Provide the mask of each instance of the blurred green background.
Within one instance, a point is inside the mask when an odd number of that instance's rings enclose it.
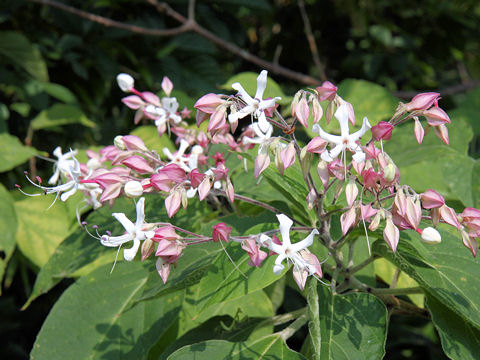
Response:
[[[49,154],[57,146],[79,148],[110,143],[115,135],[128,133],[133,129],[132,112],[120,103],[122,95],[115,82],[116,73],[127,72],[135,76],[138,89],[159,92],[162,78],[167,75],[175,85],[174,94],[182,104],[192,106],[195,99],[207,92],[218,91],[234,74],[245,71],[258,72],[263,68],[215,44],[195,31],[169,36],[152,36],[100,24],[58,8],[54,2],[2,0],[0,8],[0,183],[10,191],[16,182],[23,182],[23,171],[30,168],[26,161],[36,150],[22,147],[19,142]],[[322,80],[328,79],[336,84],[351,78],[374,82],[401,99],[407,100],[416,92],[442,89],[441,106],[456,120],[465,125],[465,145],[471,158],[479,157],[480,68],[480,3],[475,0],[438,1],[382,0],[377,1],[255,0],[199,0],[195,7],[195,22],[221,39],[273,64]],[[1,273],[5,272],[0,300],[2,351],[8,359],[27,358],[36,335],[51,306],[69,283],[65,280],[49,294],[38,299],[24,313],[18,310],[28,298],[38,267],[24,252],[0,246],[2,264]],[[85,1],[75,0],[59,2],[83,11],[146,29],[174,28],[182,24],[167,15],[168,11],[157,11],[151,1],[113,0]],[[393,316],[391,327],[396,326],[387,343],[387,357],[391,359],[410,358],[438,358],[438,341],[430,324]],[[270,71],[269,75],[280,85],[287,96],[308,85]],[[167,1],[170,10],[187,17],[188,1]],[[39,161],[36,165],[37,174],[47,177],[52,165]],[[312,55],[307,35],[312,35],[317,47],[318,65]],[[354,95],[369,102],[370,91]],[[452,193],[465,203],[466,197]],[[309,20],[302,18],[302,10]],[[464,130],[457,128],[456,135]]]

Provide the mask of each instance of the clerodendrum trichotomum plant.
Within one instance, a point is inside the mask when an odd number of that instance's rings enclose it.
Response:
[[[407,103],[400,103],[389,120],[374,124],[365,117],[358,123],[353,106],[337,94],[337,87],[327,81],[315,89],[299,90],[288,104],[280,96],[266,97],[267,74],[265,70],[258,75],[255,92],[244,84],[234,81],[232,94],[206,94],[195,102],[196,124],[190,124],[191,111],[171,96],[173,84],[166,76],[162,82],[164,97],[135,89],[133,77],[122,73],[116,78],[120,89],[129,94],[121,101],[135,112],[134,123],[155,124],[157,138],[141,139],[141,133],[115,137],[114,144],[95,151],[87,150],[84,163],[79,160],[83,151],[55,149],[54,173],[47,186],[26,176],[39,192],[25,191],[28,195],[53,194],[63,202],[83,195],[84,204],[76,211],[83,230],[61,245],[40,275],[33,293],[42,293],[55,284],[56,270],[66,253],[70,253],[71,273],[98,258],[105,265],[86,275],[65,292],[48,317],[31,355],[48,359],[52,337],[66,347],[84,346],[86,354],[116,353],[127,358],[263,358],[370,359],[383,358],[389,314],[402,313],[434,318],[446,354],[460,359],[479,343],[480,311],[469,297],[468,250],[475,258],[480,228],[480,210],[468,206],[461,213],[448,206],[441,194],[432,188],[420,193],[401,180],[400,170],[386,151],[399,126],[409,121],[420,148],[425,134],[431,130],[447,145],[449,117],[439,106],[439,93],[420,93]],[[306,307],[292,310],[285,299],[298,291],[306,297]],[[287,338],[301,344],[295,352],[286,345]],[[88,207],[95,209],[86,219],[83,211]],[[74,321],[69,318],[71,312],[83,314]],[[86,332],[78,345],[72,338]]]

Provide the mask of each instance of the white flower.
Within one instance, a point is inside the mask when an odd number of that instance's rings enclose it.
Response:
[[[262,100],[263,94],[266,88],[267,80],[267,71],[263,70],[257,78],[257,90],[254,98],[251,97],[244,89],[240,83],[236,83],[232,84],[232,88],[238,91],[239,95],[246,104],[247,105],[235,113],[231,113],[228,117],[229,122],[233,123],[246,116],[252,114],[254,118],[258,119],[258,125],[262,133],[267,133],[269,124],[264,113],[265,109],[275,106],[276,101],[280,100],[282,98],[278,97],[266,100]]]
[[[317,123],[313,127],[313,131],[318,133],[321,138],[336,146],[333,149],[324,151],[321,155],[322,159],[328,162],[333,160],[342,152],[348,149],[354,152],[353,159],[358,163],[365,161],[365,154],[361,148],[356,142],[372,127],[365,116],[361,129],[352,134],[349,133],[348,120],[349,117],[347,104],[343,104],[335,111],[335,116],[339,122],[341,130],[341,136],[326,133]]]
[[[437,244],[441,242],[441,236],[439,232],[435,229],[431,227],[424,228],[421,234],[421,241],[427,244]]]
[[[282,238],[282,243],[281,245],[274,243],[272,239],[264,234],[261,235],[259,241],[263,246],[278,254],[273,270],[275,274],[280,275],[284,268],[283,260],[287,259],[287,262],[294,264],[294,269],[299,270],[307,270],[310,275],[314,274],[317,270],[314,265],[309,263],[300,255],[299,251],[306,249],[313,244],[314,235],[319,233],[317,229],[315,229],[303,240],[297,243],[291,244],[289,232],[292,225],[293,225],[293,221],[285,215],[279,214],[277,217],[280,223],[279,228]]]
[[[176,164],[181,167],[184,171],[189,172],[194,168],[189,168],[189,157],[185,156],[184,155],[186,150],[189,146],[189,144],[186,140],[182,139],[181,138],[179,149],[173,155],[168,148],[163,148],[163,152],[166,157],[170,160],[169,164],[174,163],[172,164]],[[191,165],[196,167],[196,162],[195,164],[191,164]]]
[[[118,85],[123,92],[130,92],[134,85],[134,81],[133,77],[128,74],[124,73],[119,73],[121,74],[118,74],[116,79]]]
[[[124,213],[115,213],[111,214],[122,224],[126,231],[122,236],[113,236],[103,235],[101,238],[101,244],[105,246],[112,247],[120,246],[126,242],[133,241],[133,247],[124,250],[124,257],[128,262],[133,260],[140,246],[140,242],[146,239],[150,239],[155,235],[155,231],[143,231],[144,221],[145,217],[144,212],[144,208],[145,198],[141,198],[137,203],[136,208],[136,222],[134,224],[128,219]]]
[[[67,176],[69,172],[71,167],[75,167],[75,162],[72,158],[79,152],[76,150],[71,150],[64,154],[62,154],[61,147],[57,147],[52,153],[59,159],[55,162],[54,169],[54,173],[47,182],[52,185],[57,183],[61,175]]]

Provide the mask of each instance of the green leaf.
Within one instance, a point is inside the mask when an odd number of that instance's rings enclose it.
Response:
[[[321,359],[381,359],[385,353],[384,347],[386,339],[387,323],[387,310],[382,302],[371,294],[359,293],[344,296],[340,295],[333,295],[330,289],[324,286],[319,286],[318,289],[320,305],[319,309],[321,333]]]
[[[68,104],[56,104],[48,109],[41,111],[32,121],[30,125],[35,130],[46,129],[59,126],[71,124],[79,124],[88,127],[96,127],[95,123],[88,119],[84,114],[77,106]]]
[[[480,348],[480,330],[464,320],[439,301],[434,296],[427,296],[427,305],[432,317],[433,322],[438,331],[445,354],[450,358],[456,360],[478,359],[478,351]]]
[[[232,84],[237,82],[240,83],[247,93],[253,97],[255,95],[257,87],[257,78],[259,75],[258,73],[250,72],[244,72],[234,76],[227,81],[221,88],[234,91],[232,87]],[[262,99],[277,97],[283,98],[278,102],[281,104],[286,104],[290,101],[283,92],[279,85],[269,76],[267,82],[267,86]]]
[[[183,299],[183,292],[172,293],[150,301],[136,302],[147,282],[154,278],[159,282],[159,277],[155,270],[152,273],[150,264],[143,265],[137,262],[121,262],[110,275],[110,265],[101,267],[82,278],[65,291],[50,312],[39,333],[31,353],[31,359],[52,359],[58,357],[59,353],[68,354],[68,359],[87,359],[111,357],[129,359],[145,359],[150,348],[175,320]]]
[[[41,85],[46,93],[47,93],[51,96],[67,104],[74,104],[78,102],[76,96],[67,88],[59,84],[53,83],[47,82],[49,83],[42,83]]]
[[[35,155],[41,153],[32,147],[22,145],[18,138],[9,134],[5,133],[0,133],[0,172],[5,172],[11,170],[17,166],[22,164]]]
[[[40,52],[36,47],[32,45],[26,37],[19,33],[11,31],[0,31],[0,55],[8,59],[10,63],[21,67],[33,77],[41,81],[48,81],[48,72],[46,64],[42,57]]]
[[[388,120],[393,114],[400,101],[391,94],[391,93],[380,85],[363,80],[347,79],[341,82],[338,86],[338,92],[341,97],[352,104],[355,112],[355,116],[359,124],[365,115],[372,126],[383,120]]]
[[[36,265],[40,267],[45,265],[57,246],[64,240],[69,233],[72,226],[75,222],[75,216],[71,214],[66,204],[58,200],[50,209],[49,208],[56,196],[48,196],[26,197],[19,201],[15,201],[15,209],[18,220],[17,244],[22,253]],[[37,189],[39,193],[43,190]],[[31,189],[32,192],[36,190]]]
[[[308,323],[310,339],[311,339],[313,358],[316,360],[320,360],[321,350],[321,330],[319,312],[319,298],[317,288],[318,284],[316,279],[312,278],[309,280],[307,297],[309,318],[309,323]]]
[[[223,251],[218,254],[201,280],[195,297],[196,301],[196,311],[200,313],[209,306],[227,301],[231,301],[253,292],[264,288],[278,279],[278,275],[273,274],[273,264],[276,257],[270,257],[266,259],[260,268],[255,268],[248,265],[249,258],[239,244],[232,243],[225,249],[235,264],[234,266],[230,260]],[[220,250],[222,245],[216,244]]]
[[[231,342],[219,340],[212,340],[198,343],[181,348],[168,357],[169,360],[182,360],[186,359],[207,360],[223,360],[227,358],[232,360],[237,359],[270,359],[275,358],[288,360],[292,359],[305,359],[302,355],[289,349],[283,340],[278,334],[268,336],[244,342]]]
[[[322,359],[351,359],[364,359],[382,358],[384,354],[384,347],[386,336],[386,320],[387,312],[383,303],[375,297],[369,294],[353,294],[345,296],[333,295],[328,288],[320,287],[319,293],[320,305],[321,337],[322,335],[321,349]]]
[[[5,269],[8,262],[14,250],[16,242],[17,222],[13,199],[7,190],[0,183],[0,197],[3,201],[0,201],[0,235],[0,252],[4,254],[0,259],[0,283],[2,283]],[[0,295],[1,293],[1,287],[0,289]]]
[[[448,226],[440,224],[439,229],[442,236],[442,242],[437,245],[428,246],[421,243],[417,234],[407,231],[402,231],[397,251],[393,253],[384,241],[376,241],[373,246],[374,252],[386,258],[415,280],[427,291],[438,300],[448,307],[465,320],[480,328],[480,306],[478,300],[480,296],[480,280],[478,276],[480,269],[480,261],[472,257],[470,252],[462,245],[461,239],[443,230]]]
[[[395,272],[398,268],[394,265],[383,258],[379,258],[374,261],[375,273],[378,277],[384,281],[388,285],[390,285],[393,279]],[[404,272],[400,272],[397,282],[397,288],[401,288],[418,287],[418,283],[409,276]],[[412,301],[416,305],[420,308],[424,307],[424,294],[413,294],[411,295],[407,295]]]
[[[165,147],[172,151],[176,151],[176,147],[166,133],[160,137],[158,131],[156,127],[152,125],[143,125],[134,129],[131,134],[139,137],[143,140],[147,148],[151,150],[155,150],[157,153],[162,154],[162,149]]]

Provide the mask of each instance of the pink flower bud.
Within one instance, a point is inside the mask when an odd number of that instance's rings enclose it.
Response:
[[[226,180],[226,187],[225,191],[228,199],[231,203],[233,203],[235,198],[235,194],[233,185],[231,182],[229,177],[227,177]]]
[[[422,193],[421,195],[422,205],[424,209],[427,209],[438,208],[444,205],[445,201],[443,197],[434,190],[433,189],[429,189]]]
[[[433,126],[437,126],[448,123],[452,123],[449,117],[446,113],[445,111],[438,107],[433,107],[428,110],[423,111],[422,115],[426,118],[429,125]]]
[[[126,136],[122,136],[122,140],[127,150],[131,150],[136,151],[134,150],[144,151],[148,151],[148,150],[144,143],[138,136],[130,135],[124,135]]]
[[[141,248],[141,260],[142,262],[146,260],[153,252],[155,249],[155,243],[150,239],[148,238],[143,241]]]
[[[442,220],[446,223],[458,229],[461,229],[462,227],[457,218],[456,212],[451,208],[445,205],[444,205],[439,208],[440,219]]]
[[[296,106],[297,106],[299,102],[301,97],[302,97],[303,92],[304,91],[300,90],[294,95],[294,97],[291,104],[291,114],[292,118],[295,114],[295,112]]]
[[[210,132],[215,132],[225,127],[226,123],[226,118],[225,109],[221,109],[217,111],[216,111],[211,115],[207,131]]]
[[[295,163],[296,157],[295,145],[293,141],[288,144],[286,148],[281,151],[280,152],[280,157],[282,164],[282,171],[280,171],[283,176],[283,170],[284,170],[291,166]]]
[[[173,88],[173,84],[170,79],[166,76],[164,76],[162,80],[161,86],[163,91],[164,91],[167,96],[168,97],[169,97]]]
[[[359,192],[357,187],[354,181],[349,181],[347,185],[346,184],[345,192],[347,203],[349,207],[353,207],[352,206],[357,197]]]
[[[465,208],[461,215],[463,219],[463,221],[467,221],[480,220],[480,210],[479,210],[475,208],[474,208],[469,207]]]
[[[386,220],[386,225],[383,233],[384,239],[394,252],[395,252],[399,241],[399,236],[400,236],[398,228],[394,225],[392,220],[389,216]]]
[[[304,288],[306,283],[306,280],[309,274],[307,270],[299,267],[294,267],[292,271],[292,275],[300,290],[303,291]]]
[[[325,101],[323,100],[333,101],[335,98],[337,90],[337,87],[330,82],[328,81],[324,81],[321,86],[316,88],[316,90],[318,94],[319,101]]]
[[[408,197],[406,200],[406,204],[405,219],[412,228],[413,229],[417,229],[421,220],[421,210],[420,205],[418,201],[413,201],[412,197]]]
[[[309,107],[307,102],[305,98],[302,98],[296,106],[295,109],[295,114],[298,120],[304,127],[308,127]]]
[[[421,144],[423,140],[425,132],[418,118],[416,116],[414,119],[415,123],[414,128],[414,132],[416,139],[419,144]]]
[[[356,220],[356,211],[354,207],[351,207],[348,211],[341,215],[340,219],[342,231],[342,234],[345,235],[348,231],[354,224]]]
[[[157,271],[162,279],[165,285],[167,281],[169,276],[171,264],[167,262],[161,258],[158,258],[156,262],[156,267]]]
[[[211,114],[215,112],[218,106],[219,106],[225,102],[225,100],[222,100],[218,95],[211,93],[210,93],[203,96],[199,99],[197,101],[194,106],[197,110],[199,110],[204,113],[209,114]]]
[[[176,183],[181,183],[186,179],[187,175],[183,169],[178,165],[173,163],[165,166],[158,171],[158,174],[165,174],[168,178]]]
[[[141,174],[153,173],[155,171],[154,170],[143,157],[136,155],[127,158],[121,162],[121,163],[130,168],[136,171]]]
[[[307,207],[309,210],[313,209],[315,201],[317,198],[315,190],[312,188],[309,192],[306,198],[307,203]]]
[[[328,143],[327,141],[318,136],[315,136],[307,145],[307,150],[308,152],[320,154],[321,153],[325,150],[326,146]]]
[[[405,110],[409,112],[416,110],[425,110],[431,107],[438,99],[440,95],[439,93],[433,92],[429,92],[425,93],[421,93],[415,96],[409,103],[405,104]]]
[[[447,145],[449,145],[449,139],[448,130],[446,126],[444,125],[434,126],[435,134]]]
[[[329,172],[339,180],[345,180],[345,167],[343,163],[340,159],[336,159],[332,161],[327,165]]]
[[[312,110],[313,122],[314,124],[318,123],[321,119],[323,115],[323,109],[317,99],[318,98],[313,98],[312,101]]]
[[[131,109],[136,110],[144,106],[146,104],[145,103],[139,96],[135,95],[131,95],[121,99],[121,100],[125,105]]]
[[[166,225],[166,226],[161,227],[154,230],[155,234],[153,238],[153,240],[158,242],[162,239],[170,240],[176,240],[180,239],[180,236],[176,233],[174,228],[170,225]]]
[[[478,244],[475,238],[474,238],[470,236],[462,229],[460,232],[461,232],[463,244],[471,251],[473,256],[476,257],[476,256],[478,249]]]
[[[153,105],[156,107],[161,107],[162,105],[159,97],[155,94],[151,92],[146,91],[141,93],[141,96],[142,94],[144,100]]]
[[[329,124],[331,120],[334,115],[335,111],[335,107],[334,102],[329,102],[327,106],[326,113],[325,113],[327,124]]]
[[[183,249],[183,246],[178,243],[177,241],[173,241],[165,239],[161,239],[160,241],[159,239],[157,250],[155,254],[157,256],[167,257],[168,256],[178,257],[181,253]]]
[[[391,138],[394,127],[392,124],[384,121],[381,121],[376,125],[371,128],[372,135],[376,142],[377,141],[384,140],[388,140]]]
[[[164,173],[159,173],[151,176],[150,181],[150,185],[154,187],[157,191],[163,191],[169,193],[171,189],[174,184],[172,180]]]
[[[99,200],[102,203],[107,201],[112,200],[120,196],[123,187],[122,183],[113,183],[115,184],[110,184],[105,187]]]
[[[201,201],[206,198],[206,197],[209,193],[211,189],[212,184],[210,179],[209,177],[205,177],[198,187],[199,198]]]
[[[371,217],[377,214],[378,210],[373,208],[371,205],[371,203],[370,203],[366,205],[361,204],[363,205],[360,206],[361,211],[361,215],[362,219],[368,222],[369,222]]]
[[[203,180],[205,178],[205,174],[200,173],[198,169],[196,168],[189,173],[190,181],[192,187],[197,188]]]
[[[315,271],[314,274],[315,274],[320,277],[323,277],[323,273],[321,267],[321,265],[317,257],[312,253],[306,249],[305,249],[300,252],[301,257],[309,264],[312,266]]]
[[[167,213],[168,217],[170,218],[177,213],[179,209],[181,204],[182,197],[180,192],[174,190],[165,200],[165,206]]]
[[[197,110],[196,115],[196,121],[197,127],[201,127],[199,126],[210,117],[210,114],[204,112],[200,110]]]
[[[246,251],[250,258],[249,262],[249,266],[260,267],[262,262],[264,261],[267,256],[267,252],[261,251],[254,238],[247,238],[249,239],[243,241],[241,245],[242,249]]]
[[[228,239],[232,230],[232,228],[228,226],[224,223],[223,222],[211,227],[212,228],[212,237],[214,242],[219,242],[217,241],[223,240],[224,242],[228,242]]]
[[[324,188],[328,185],[329,177],[328,163],[326,161],[322,160],[320,160],[317,167],[317,172],[321,180],[324,187]]]
[[[254,169],[254,175],[255,179],[266,169],[267,169],[270,163],[270,158],[268,154],[269,153],[262,153],[258,154],[255,160]]]

